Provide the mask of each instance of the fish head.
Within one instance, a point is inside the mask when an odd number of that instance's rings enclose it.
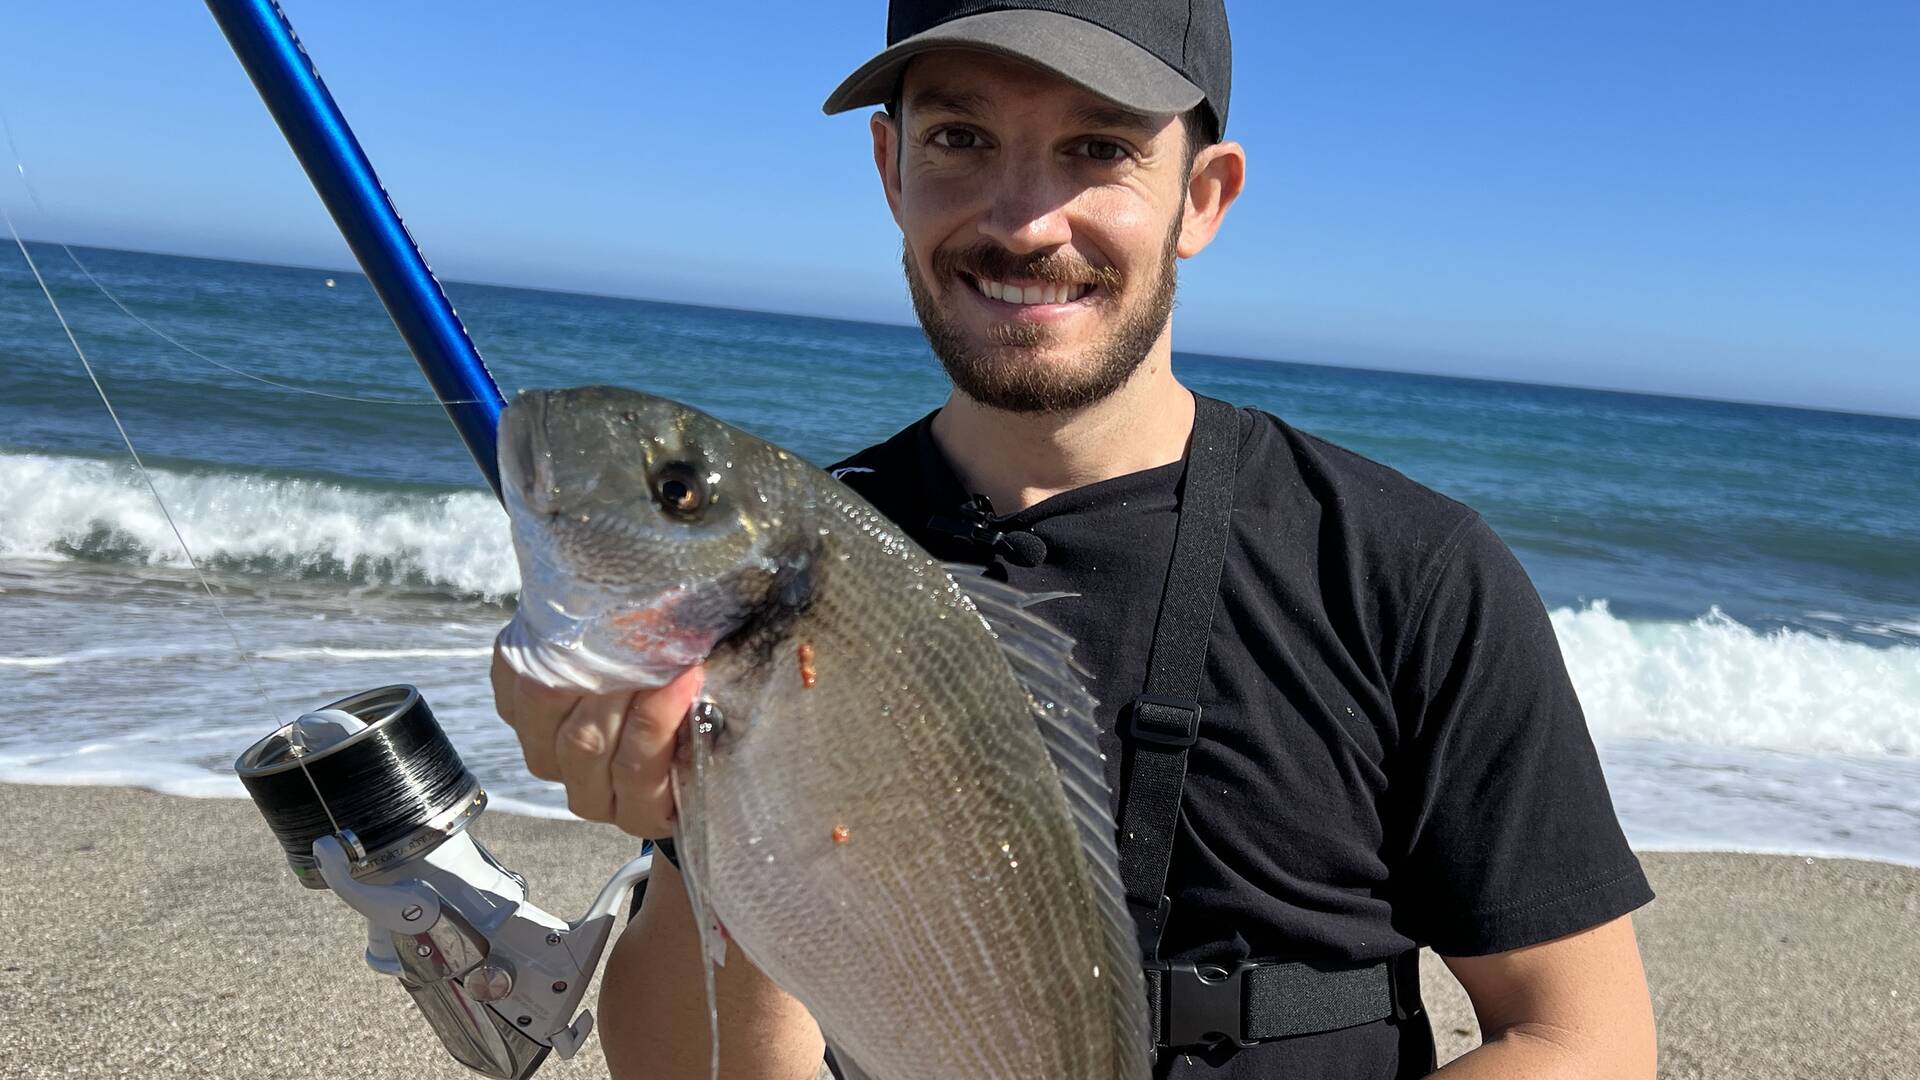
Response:
[[[522,392],[502,415],[498,438],[501,481],[522,578],[519,609],[501,640],[506,659],[520,673],[551,686],[593,693],[657,686],[708,656],[722,642],[759,633],[807,606],[819,570],[814,540],[805,533],[811,502],[810,467],[795,456],[679,403],[631,390],[597,387]]]

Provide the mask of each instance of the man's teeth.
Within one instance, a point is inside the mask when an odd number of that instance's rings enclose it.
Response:
[[[973,278],[974,284],[987,297],[1009,303],[1027,305],[1072,303],[1091,293],[1094,286],[1086,283],[1032,285],[1024,286],[1012,285],[981,278]]]

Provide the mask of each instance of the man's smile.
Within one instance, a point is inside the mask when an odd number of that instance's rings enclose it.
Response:
[[[1090,307],[1103,293],[1103,287],[1093,282],[1062,282],[1015,278],[998,280],[963,272],[957,275],[976,302],[999,319],[1009,318],[1038,321],[1050,321],[1066,317]]]

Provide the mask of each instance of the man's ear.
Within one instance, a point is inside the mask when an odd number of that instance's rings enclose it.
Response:
[[[1228,209],[1240,195],[1245,185],[1246,154],[1238,142],[1222,142],[1204,148],[1196,155],[1188,180],[1182,225],[1177,250],[1178,257],[1190,258],[1208,246],[1220,228]]]
[[[873,143],[874,163],[880,175],[889,208],[897,225],[900,221],[901,163],[898,125],[894,119],[882,110],[873,114],[869,120]]]

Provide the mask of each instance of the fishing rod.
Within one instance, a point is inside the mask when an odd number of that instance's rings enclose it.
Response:
[[[526,878],[509,870],[466,831],[487,801],[416,688],[401,684],[351,695],[282,726],[241,753],[235,769],[277,839],[297,879],[310,888],[330,890],[368,920],[366,961],[373,971],[398,978],[449,1053],[467,1067],[498,1080],[526,1080],[553,1050],[571,1058],[592,1031],[592,1013],[578,1009],[610,936],[615,914],[651,868],[647,851],[615,872],[580,919],[564,922],[528,902]],[[505,402],[458,316],[401,220],[351,129],[275,0],[205,0],[496,496],[500,495],[496,430]]]
[[[371,164],[276,0],[205,0],[208,7],[275,120],[496,496],[501,493],[496,450],[498,420],[506,402],[454,309],[393,206]]]

